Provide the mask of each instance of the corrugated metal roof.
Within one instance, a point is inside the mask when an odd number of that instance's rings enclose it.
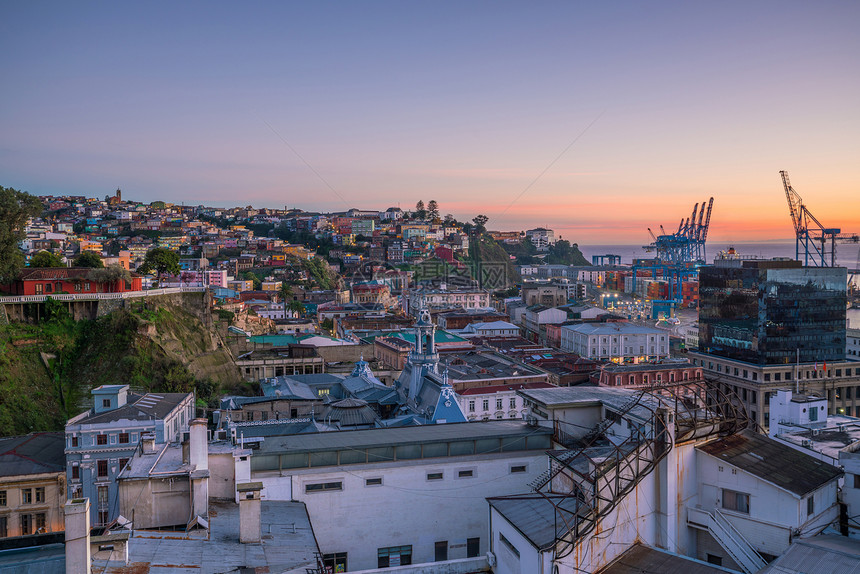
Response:
[[[548,495],[564,512],[564,519],[556,515],[555,506],[543,496],[532,494],[518,496],[494,498],[488,499],[489,504],[536,547],[540,549],[545,549],[551,546],[557,538],[565,535],[568,531],[568,526],[565,519],[572,525],[572,514],[577,512],[580,508],[580,503],[577,498]],[[583,512],[587,511],[587,507],[581,507]]]
[[[860,574],[860,541],[837,535],[824,535],[794,542],[785,553],[763,569],[757,574]]]
[[[597,572],[597,574],[724,574],[727,570],[700,561],[645,546],[637,543],[632,546],[610,564]]]
[[[813,491],[842,475],[844,471],[834,466],[823,462],[761,434],[747,430],[697,447],[701,451],[713,456],[779,487],[801,496]]]

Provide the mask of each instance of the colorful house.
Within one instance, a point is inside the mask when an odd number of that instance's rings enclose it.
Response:
[[[25,268],[15,282],[6,286],[7,292],[12,295],[45,295],[61,293],[74,294],[117,293],[129,292],[142,290],[142,276],[132,272],[130,282],[119,279],[111,281],[99,281],[93,278],[95,269],[85,268],[71,267],[73,268]]]

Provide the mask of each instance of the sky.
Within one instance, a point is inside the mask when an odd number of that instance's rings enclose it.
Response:
[[[127,199],[219,206],[292,207],[308,210],[412,208],[418,200],[437,200],[441,212],[465,221],[483,212],[491,229],[518,230],[542,225],[579,244],[640,244],[649,240],[647,229],[676,228],[697,203],[715,197],[709,239],[727,242],[792,238],[792,228],[779,171],[785,169],[811,211],[827,226],[860,233],[860,2],[840,2],[579,2],[399,2],[133,2],[5,0],[0,8],[0,184],[37,194],[107,196],[119,187]]]

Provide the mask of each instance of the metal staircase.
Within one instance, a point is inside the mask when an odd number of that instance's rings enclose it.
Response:
[[[713,512],[699,508],[689,507],[687,520],[691,526],[706,529],[720,545],[731,557],[745,573],[751,574],[760,570],[768,564],[756,550],[730,522],[725,515],[715,508]]]

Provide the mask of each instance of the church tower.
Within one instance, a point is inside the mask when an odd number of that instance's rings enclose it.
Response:
[[[409,388],[409,396],[414,398],[418,394],[425,373],[429,372],[438,373],[438,366],[439,356],[436,351],[435,340],[435,325],[431,322],[429,310],[423,309],[419,312],[419,319],[415,326],[415,334],[416,340],[415,345],[408,358],[408,362],[411,366],[411,374]]]

